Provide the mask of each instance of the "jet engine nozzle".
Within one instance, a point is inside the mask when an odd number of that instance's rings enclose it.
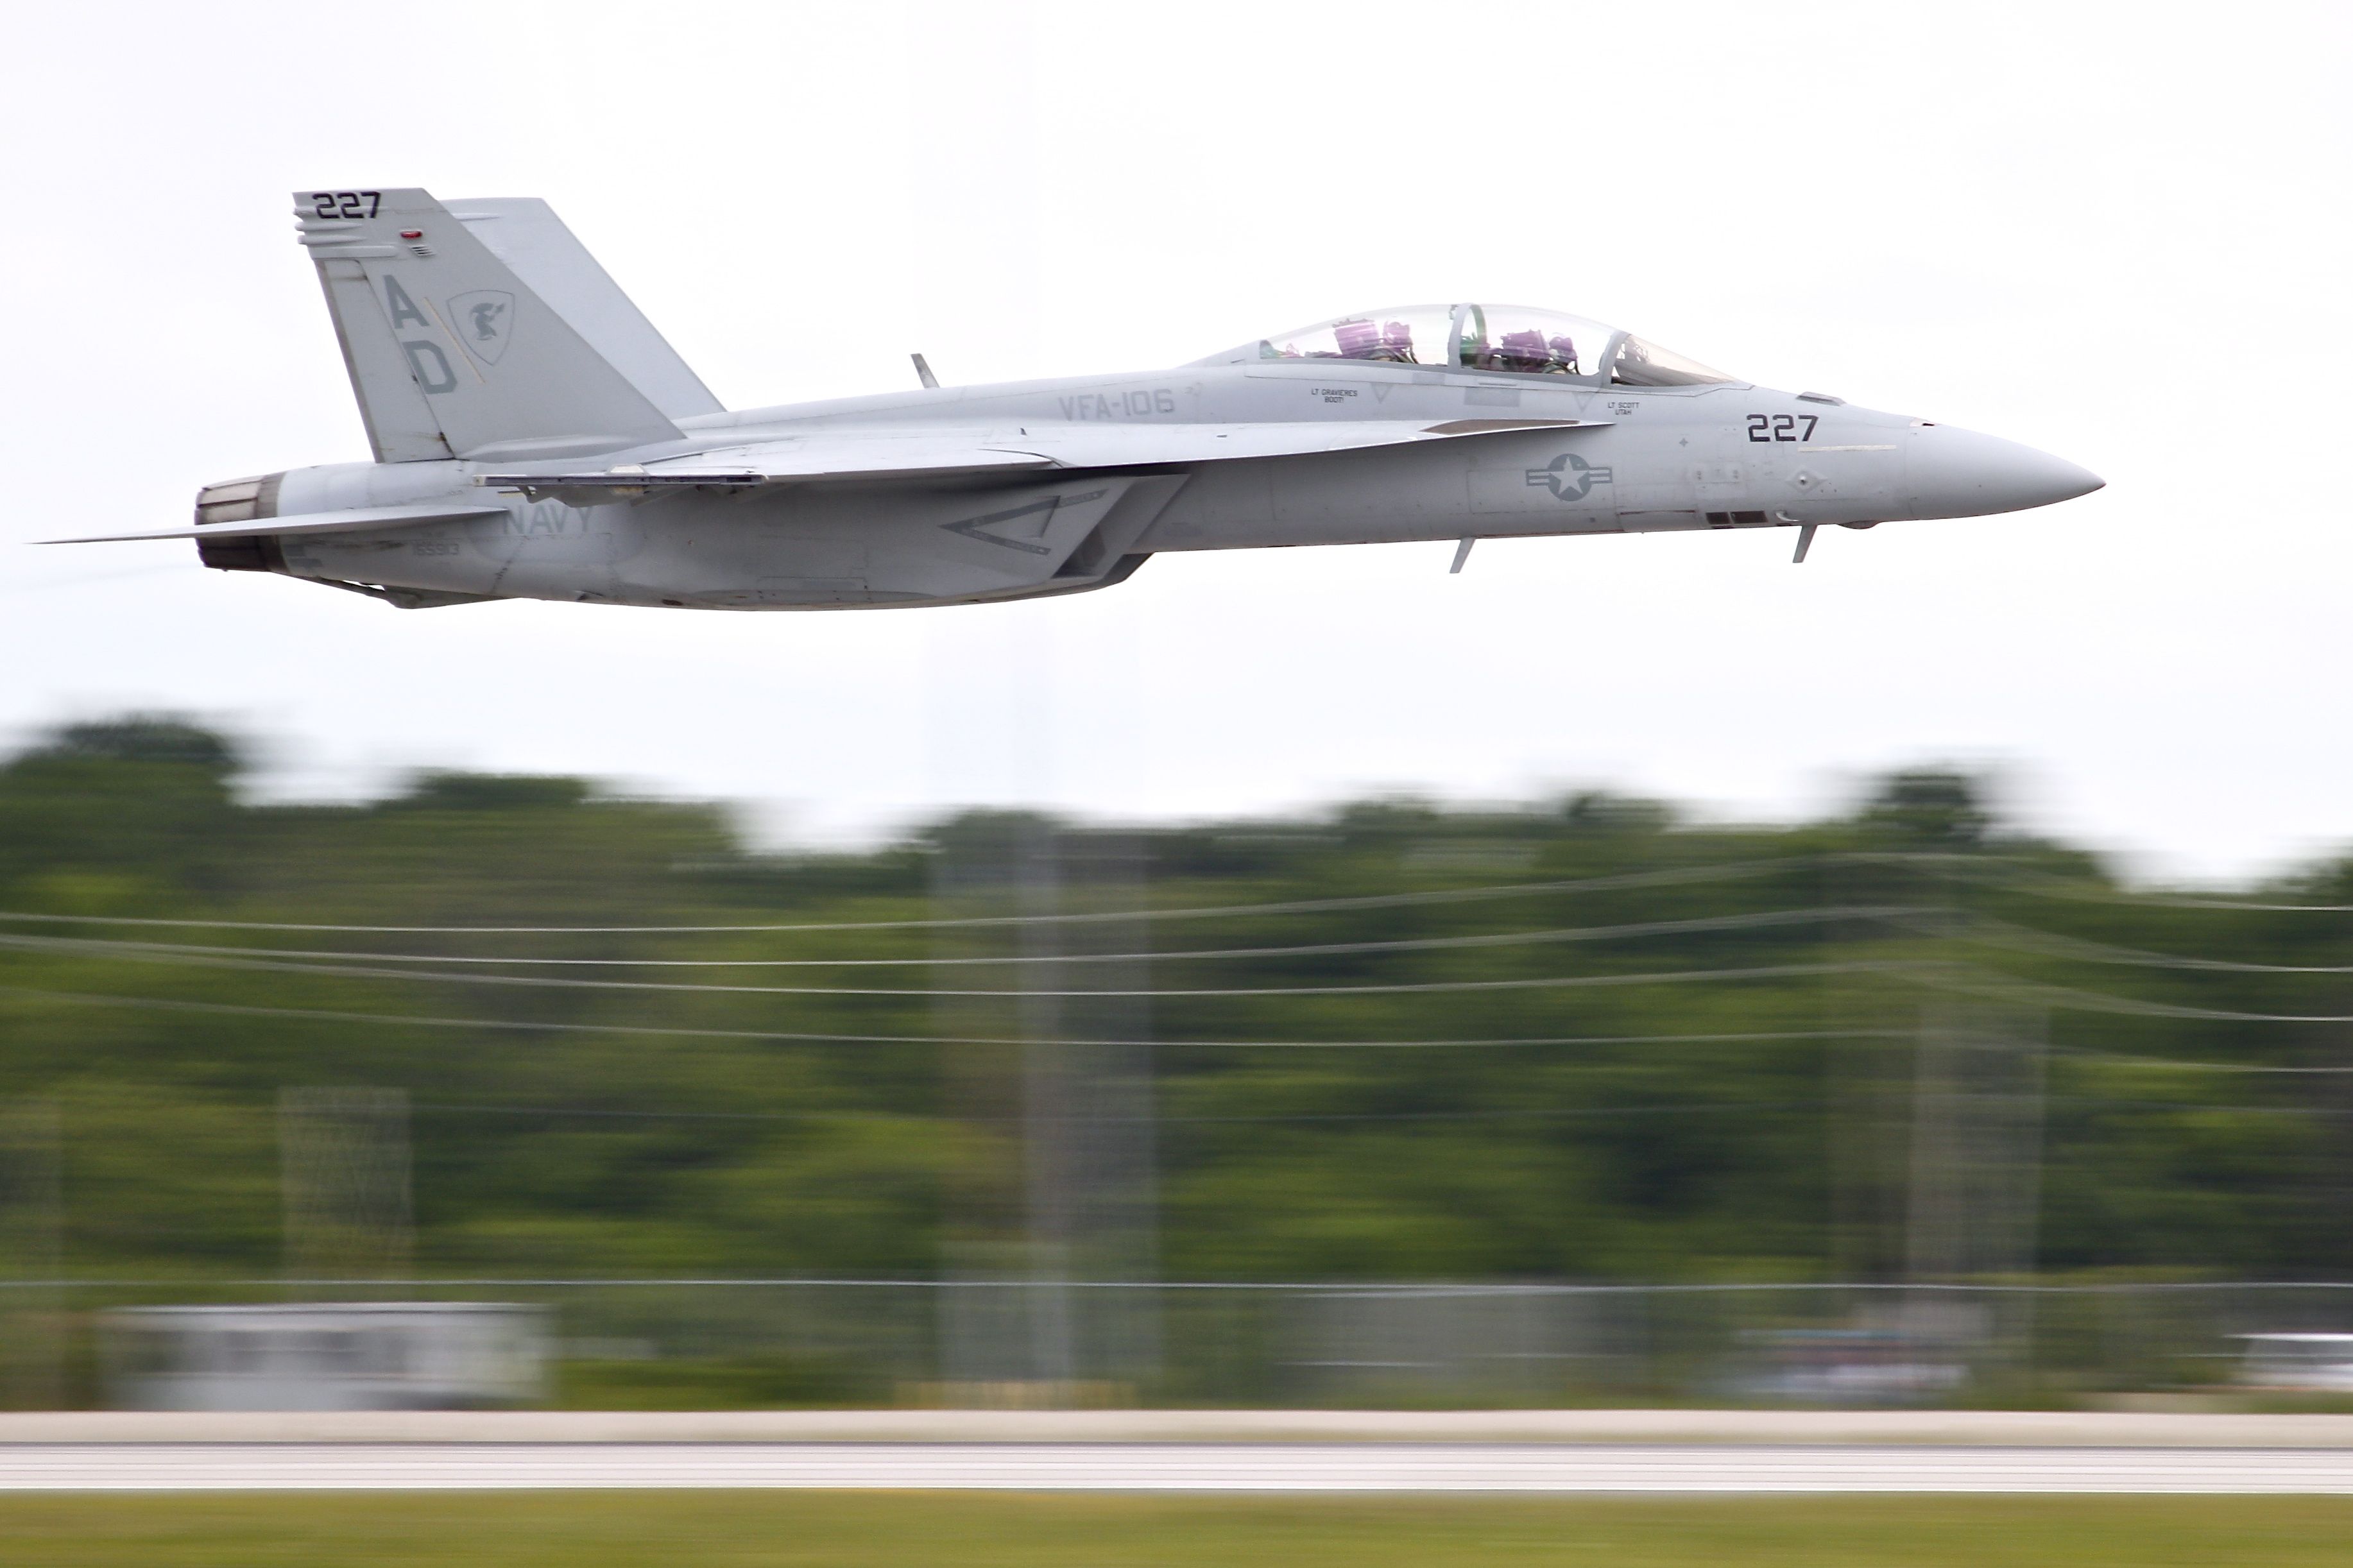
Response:
[[[1954,518],[1994,514],[2039,507],[2084,495],[2104,487],[2104,479],[2073,463],[2021,444],[1951,426],[1922,423],[1910,430],[1905,447],[1906,478],[1904,496],[1910,517],[1917,519]]]
[[[277,517],[279,491],[285,474],[280,473],[220,482],[202,488],[195,507],[195,526],[249,522]],[[283,572],[286,564],[275,536],[245,536],[215,541],[198,540],[200,563],[217,570]]]

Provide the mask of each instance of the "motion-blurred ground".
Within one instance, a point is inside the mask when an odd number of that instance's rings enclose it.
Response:
[[[1821,1499],[1537,1502],[1349,1499],[1296,1502],[1034,1497],[976,1500],[928,1495],[573,1493],[565,1495],[0,1499],[0,1552],[10,1563],[64,1568],[135,1562],[152,1568],[308,1568],[314,1563],[560,1565],[570,1568],[672,1563],[917,1568],[951,1561],[969,1568],[1051,1568],[1282,1563],[1375,1568],[1508,1568],[1576,1564],[1605,1568],[2022,1568],[2121,1564],[2192,1568],[2336,1568],[2353,1547],[2353,1500],[2295,1498],[2211,1500]]]

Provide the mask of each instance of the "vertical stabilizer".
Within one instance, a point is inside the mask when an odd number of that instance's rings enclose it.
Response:
[[[314,249],[314,261],[375,460],[381,464],[447,458],[454,457],[398,343],[387,329],[372,284],[359,260]]]
[[[381,462],[451,457],[519,458],[583,455],[675,439],[680,432],[659,407],[443,205],[420,189],[298,193],[301,237],[316,262],[371,441]]]
[[[544,200],[526,197],[453,200],[445,205],[485,246],[668,417],[676,420],[724,411],[720,402]]]

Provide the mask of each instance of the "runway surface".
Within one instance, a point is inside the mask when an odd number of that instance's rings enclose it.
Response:
[[[0,1446],[0,1491],[461,1490],[527,1489],[775,1488],[1234,1493],[1385,1492],[1605,1493],[2353,1493],[2353,1450],[2305,1448],[1401,1443],[20,1443]]]

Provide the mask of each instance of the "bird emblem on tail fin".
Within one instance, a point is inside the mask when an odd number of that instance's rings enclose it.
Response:
[[[505,351],[512,328],[514,296],[502,290],[476,290],[452,297],[447,303],[452,328],[470,353],[486,364],[496,364]]]

